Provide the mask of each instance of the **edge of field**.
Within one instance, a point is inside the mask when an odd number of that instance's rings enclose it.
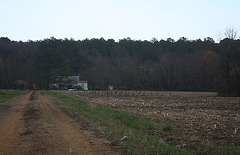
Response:
[[[18,90],[0,90],[0,105],[12,99],[25,93],[26,92],[28,91],[24,90],[25,91]]]
[[[0,112],[8,107],[8,105],[6,103],[14,98],[23,94],[27,92],[27,90],[0,90]]]
[[[78,115],[83,117],[95,124],[104,128],[104,132],[108,134],[113,145],[122,145],[125,149],[123,154],[200,154],[240,154],[240,148],[236,147],[228,146],[209,146],[208,148],[204,148],[204,150],[200,150],[197,148],[192,150],[188,150],[167,144],[161,136],[165,132],[174,132],[174,129],[168,125],[164,126],[149,118],[138,116],[134,114],[101,106],[94,107],[90,107],[88,102],[59,92],[53,91],[43,91],[44,94],[54,97],[71,111],[77,112]]]
[[[45,94],[53,97],[57,99],[61,103],[65,106],[72,111],[77,112],[78,115],[85,118],[94,124],[101,127],[111,138],[111,145],[116,146],[120,145],[125,148],[121,151],[125,154],[187,154],[191,154],[191,152],[185,150],[177,147],[166,144],[160,136],[162,132],[171,132],[172,128],[168,125],[164,126],[149,118],[140,117],[134,114],[101,106],[97,107],[90,107],[89,102],[79,99],[54,91],[41,91]]]

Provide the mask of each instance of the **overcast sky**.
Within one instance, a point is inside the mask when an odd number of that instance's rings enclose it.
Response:
[[[216,41],[218,32],[222,32],[228,27],[234,27],[238,32],[240,29],[240,0],[0,0],[0,37],[7,37],[14,41],[40,40],[52,37],[64,39],[65,38],[73,38],[77,40],[96,38],[113,39],[117,40],[129,37],[135,40],[150,40],[155,37],[159,40],[171,37],[176,40],[184,36],[190,40],[201,39],[211,37]]]

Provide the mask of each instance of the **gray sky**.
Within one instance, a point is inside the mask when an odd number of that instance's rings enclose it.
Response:
[[[117,40],[129,37],[135,40],[150,40],[155,37],[159,40],[170,37],[176,40],[183,36],[191,40],[200,39],[207,37],[212,37],[215,41],[219,32],[223,32],[228,27],[234,27],[238,32],[240,29],[240,0],[0,0],[0,37],[8,37],[13,40],[19,41],[36,40],[52,37],[64,39],[65,38],[73,38],[77,40],[96,38],[114,39]]]

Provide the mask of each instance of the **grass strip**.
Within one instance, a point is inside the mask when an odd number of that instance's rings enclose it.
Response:
[[[77,112],[82,116],[95,123],[105,128],[109,132],[111,132],[114,136],[115,134],[115,138],[120,140],[122,137],[127,136],[125,140],[119,142],[126,147],[128,151],[127,153],[134,154],[177,154],[181,155],[182,154],[186,155],[191,153],[183,149],[173,146],[164,143],[160,137],[153,136],[149,133],[152,131],[162,131],[167,127],[165,127],[151,119],[138,116],[134,115],[134,114],[101,106],[99,107],[90,108],[88,102],[83,100],[68,96],[58,92],[54,91],[43,91],[44,94],[55,97],[63,104],[73,110]],[[167,128],[171,128],[168,125]]]
[[[21,95],[27,91],[15,90],[0,90],[0,104],[4,103],[9,100],[17,96]]]

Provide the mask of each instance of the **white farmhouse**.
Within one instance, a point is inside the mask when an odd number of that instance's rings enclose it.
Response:
[[[88,82],[86,81],[79,81],[79,77],[77,76],[65,76],[63,77],[60,76],[56,77],[56,79],[57,82],[53,84],[50,84],[49,87],[51,89],[65,89],[63,90],[69,89],[86,90],[88,90]]]

